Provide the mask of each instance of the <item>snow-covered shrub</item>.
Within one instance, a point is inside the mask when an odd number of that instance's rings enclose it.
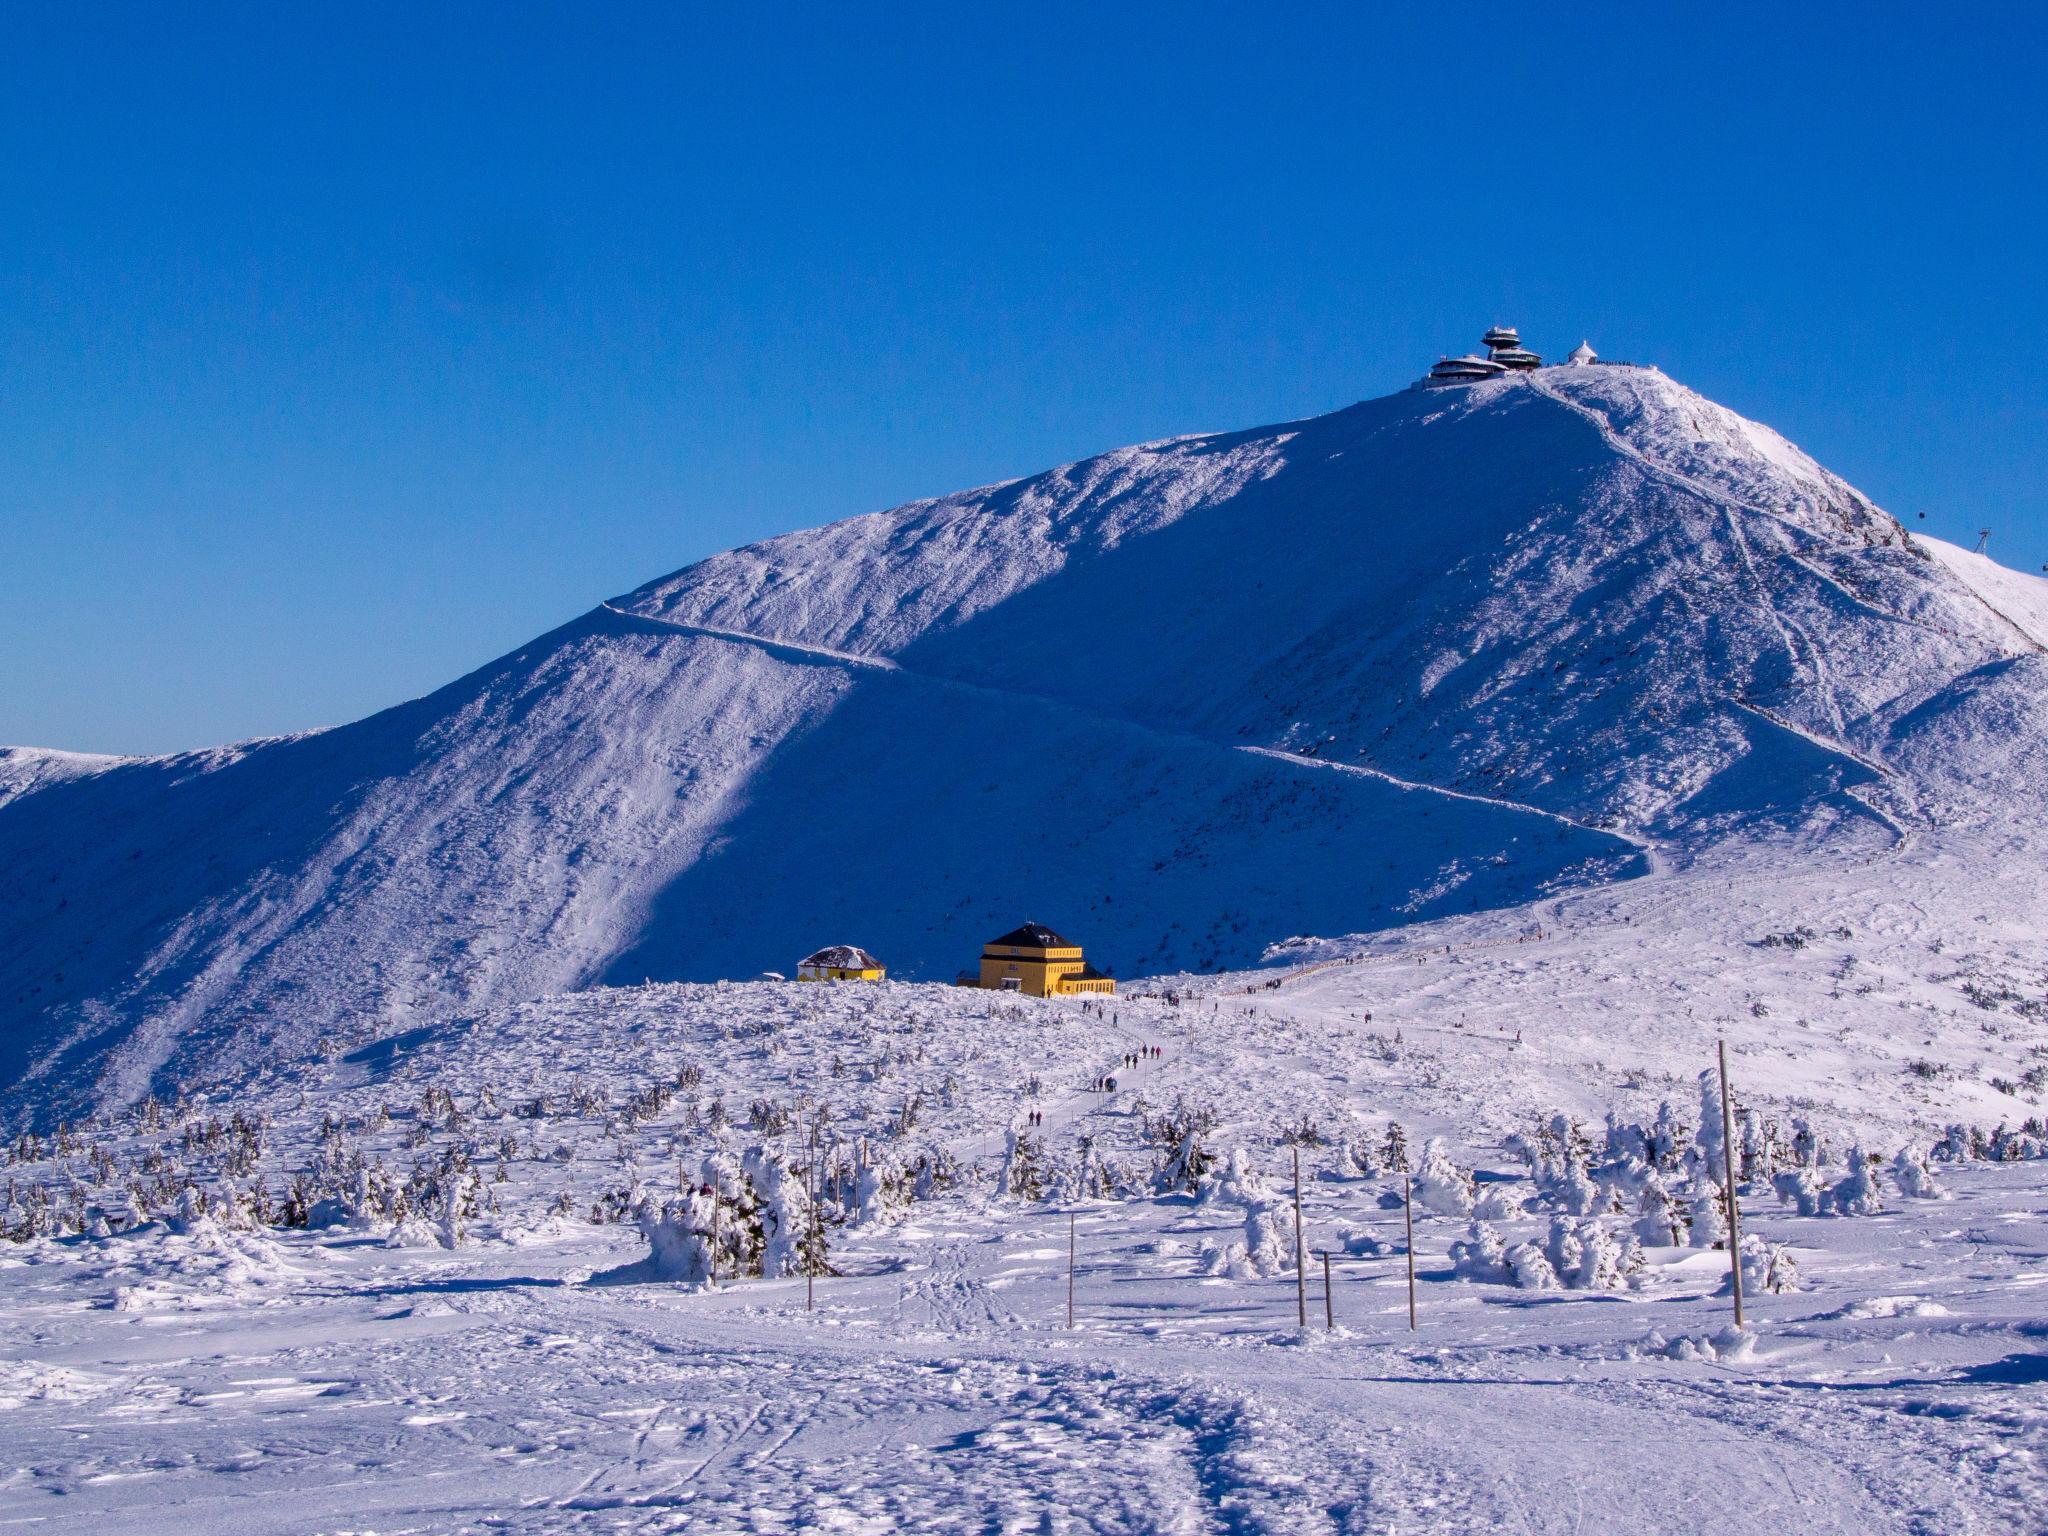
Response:
[[[1053,1184],[1056,1197],[1065,1200],[1083,1199],[1096,1200],[1121,1198],[1136,1192],[1130,1179],[1120,1167],[1103,1156],[1094,1137],[1082,1137],[1074,1162],[1070,1164],[1062,1163],[1054,1174]]]
[[[1597,1219],[1575,1219],[1561,1215],[1553,1218],[1545,1246],[1545,1256],[1560,1283],[1570,1289],[1618,1289],[1643,1266],[1640,1246],[1630,1232],[1616,1232]]]
[[[1233,1265],[1232,1273],[1240,1278],[1263,1277],[1273,1275],[1292,1268],[1292,1242],[1281,1207],[1271,1204],[1257,1204],[1246,1207],[1243,1242],[1239,1264]]]
[[[1711,1335],[1681,1337],[1671,1341],[1659,1330],[1654,1329],[1639,1342],[1625,1347],[1624,1357],[1629,1359],[1656,1358],[1705,1363],[1727,1363],[1747,1359],[1754,1353],[1755,1335],[1752,1331],[1731,1326]]]
[[[1727,1146],[1724,1130],[1718,1072],[1710,1067],[1699,1074],[1700,1116],[1692,1147],[1685,1157],[1686,1168],[1694,1179],[1709,1179],[1718,1182],[1725,1178],[1725,1157]]]
[[[714,1284],[713,1251],[711,1235],[713,1196],[689,1190],[681,1196],[665,1202],[648,1201],[640,1208],[638,1225],[650,1248],[650,1254],[641,1271],[647,1279],[671,1282],[704,1289]]]
[[[1884,1210],[1882,1193],[1872,1160],[1857,1145],[1849,1154],[1847,1175],[1829,1191],[1827,1208],[1837,1215],[1854,1216],[1875,1214]]]
[[[1044,1200],[1048,1191],[1048,1178],[1042,1146],[1035,1138],[1020,1134],[1013,1129],[1006,1133],[1006,1151],[998,1187],[1003,1194],[1027,1201]]]
[[[1797,1165],[1779,1171],[1772,1180],[1772,1186],[1781,1203],[1793,1206],[1798,1215],[1809,1217],[1821,1215],[1827,1196],[1827,1188],[1820,1176],[1810,1166]]]
[[[1621,1121],[1614,1110],[1610,1110],[1606,1117],[1602,1156],[1603,1164],[1613,1164],[1631,1161],[1647,1163],[1651,1158],[1649,1134],[1641,1125]]]
[[[1763,1119],[1758,1110],[1744,1109],[1737,1113],[1737,1178],[1743,1186],[1768,1182],[1778,1169],[1779,1149],[1773,1125]]]
[[[437,1217],[436,1234],[442,1246],[451,1249],[460,1245],[466,1236],[466,1222],[477,1214],[476,1179],[467,1168],[458,1170],[443,1183]]]
[[[1448,1252],[1454,1272],[1461,1277],[1491,1283],[1507,1283],[1513,1280],[1507,1266],[1507,1246],[1495,1228],[1486,1221],[1474,1219],[1465,1238],[1453,1241]]]
[[[1669,1171],[1676,1167],[1682,1150],[1691,1139],[1689,1131],[1666,1100],[1660,1103],[1657,1115],[1648,1135],[1649,1161],[1660,1170]]]
[[[1600,1211],[1607,1203],[1607,1198],[1590,1176],[1582,1158],[1568,1148],[1552,1182],[1542,1193],[1553,1207],[1567,1214],[1578,1217],[1590,1216]]]
[[[1456,1166],[1452,1161],[1442,1138],[1430,1137],[1423,1144],[1412,1182],[1413,1198],[1427,1209],[1441,1215],[1461,1217],[1471,1214],[1474,1199],[1472,1175]]]
[[[1251,1165],[1247,1154],[1242,1147],[1233,1147],[1221,1161],[1211,1179],[1204,1185],[1201,1196],[1203,1203],[1228,1202],[1248,1206],[1262,1206],[1274,1203],[1275,1197],[1270,1185]]]
[[[1933,1150],[1933,1157],[1942,1161],[1961,1162],[1970,1160],[1973,1155],[1972,1134],[1969,1128],[1961,1124],[1953,1124],[1947,1127],[1942,1139]]]
[[[1891,1177],[1906,1198],[1938,1200],[1949,1198],[1948,1192],[1940,1184],[1928,1160],[1907,1146],[1900,1146],[1890,1166]]]
[[[1470,1214],[1477,1220],[1502,1221],[1519,1219],[1524,1213],[1525,1197],[1515,1185],[1496,1181],[1477,1188]]]
[[[1638,1196],[1638,1212],[1633,1228],[1639,1241],[1647,1247],[1678,1247],[1687,1245],[1688,1221],[1660,1174],[1651,1168]]]
[[[1692,1248],[1710,1248],[1724,1244],[1728,1236],[1725,1194],[1720,1185],[1701,1179],[1695,1181],[1689,1210],[1690,1230],[1688,1241]]]
[[[1378,1164],[1370,1144],[1347,1135],[1339,1142],[1335,1162],[1335,1172],[1340,1178],[1370,1178],[1378,1173]]]
[[[1214,1112],[1178,1100],[1170,1110],[1158,1117],[1145,1119],[1144,1130],[1147,1141],[1155,1148],[1159,1160],[1152,1183],[1157,1194],[1182,1193],[1200,1195],[1217,1161],[1206,1140],[1215,1125]]]
[[[742,1173],[749,1187],[753,1205],[752,1218],[759,1228],[760,1273],[769,1277],[798,1273],[798,1248],[812,1225],[811,1201],[801,1176],[789,1168],[779,1152],[759,1144],[743,1154]],[[861,1174],[856,1197],[861,1219],[884,1219],[885,1188],[893,1188],[880,1164],[872,1164]],[[863,1203],[860,1191],[867,1193]]]
[[[1509,1248],[1504,1259],[1509,1279],[1519,1288],[1533,1290],[1549,1290],[1561,1288],[1561,1281],[1541,1246],[1531,1242],[1523,1242]]]
[[[1788,1246],[1770,1242],[1759,1234],[1746,1233],[1741,1240],[1740,1250],[1743,1285],[1747,1293],[1782,1293],[1799,1290],[1799,1278],[1797,1265]],[[1723,1291],[1732,1289],[1731,1285],[1724,1283]]]

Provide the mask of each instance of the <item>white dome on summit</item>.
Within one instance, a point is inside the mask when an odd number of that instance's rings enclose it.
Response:
[[[1582,340],[1580,344],[1572,350],[1568,357],[1568,363],[1573,366],[1584,366],[1597,361],[1597,354],[1587,340]]]

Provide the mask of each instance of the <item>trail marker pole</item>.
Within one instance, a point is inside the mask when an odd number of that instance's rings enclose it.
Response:
[[[1298,1328],[1306,1329],[1305,1281],[1300,1179],[1300,1153],[1298,1143],[1293,1150],[1293,1205],[1297,1291]]]
[[[1725,1189],[1729,1234],[1732,1292],[1735,1325],[1740,1328],[1744,1323],[1739,1221],[1733,1161],[1731,1097],[1727,1070],[1725,1038],[1717,1042],[1723,1128]]]
[[[1406,1258],[1409,1326],[1411,1331],[1416,1330],[1417,1322],[1412,1207],[1412,1181],[1409,1173],[1404,1170],[1404,1215],[1406,1234]]]
[[[1067,1280],[1067,1313],[1066,1326],[1070,1331],[1075,1325],[1075,1312],[1074,1308],[1075,1290],[1076,1246],[1076,1216],[1070,1212],[1069,1225],[1069,1270]]]
[[[1331,1255],[1326,1249],[1322,1254],[1326,1319],[1326,1331],[1334,1331],[1334,1319],[1331,1280]]]

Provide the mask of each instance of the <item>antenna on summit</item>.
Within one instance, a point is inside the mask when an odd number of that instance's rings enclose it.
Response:
[[[1991,535],[1991,528],[1982,528],[1979,534],[1978,540],[1974,548],[1974,553],[1983,554],[1987,553],[1988,540]]]

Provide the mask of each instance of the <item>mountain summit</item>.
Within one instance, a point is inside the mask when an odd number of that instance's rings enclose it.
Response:
[[[825,939],[856,938],[903,978],[946,979],[1025,913],[1047,916],[1118,972],[1241,966],[1289,935],[1356,932],[1634,874],[1734,837],[1894,840],[1928,818],[1995,814],[2015,775],[2035,774],[2047,706],[2048,584],[1920,539],[1779,436],[1644,368],[1593,362],[1544,369],[1531,361],[1279,426],[1128,447],[1025,479],[872,514],[721,554],[617,599],[427,697],[333,731],[140,761],[0,752],[2,1084],[43,1101],[137,1095],[159,1080],[361,1044],[434,1019],[602,980],[705,979],[787,969]]]

